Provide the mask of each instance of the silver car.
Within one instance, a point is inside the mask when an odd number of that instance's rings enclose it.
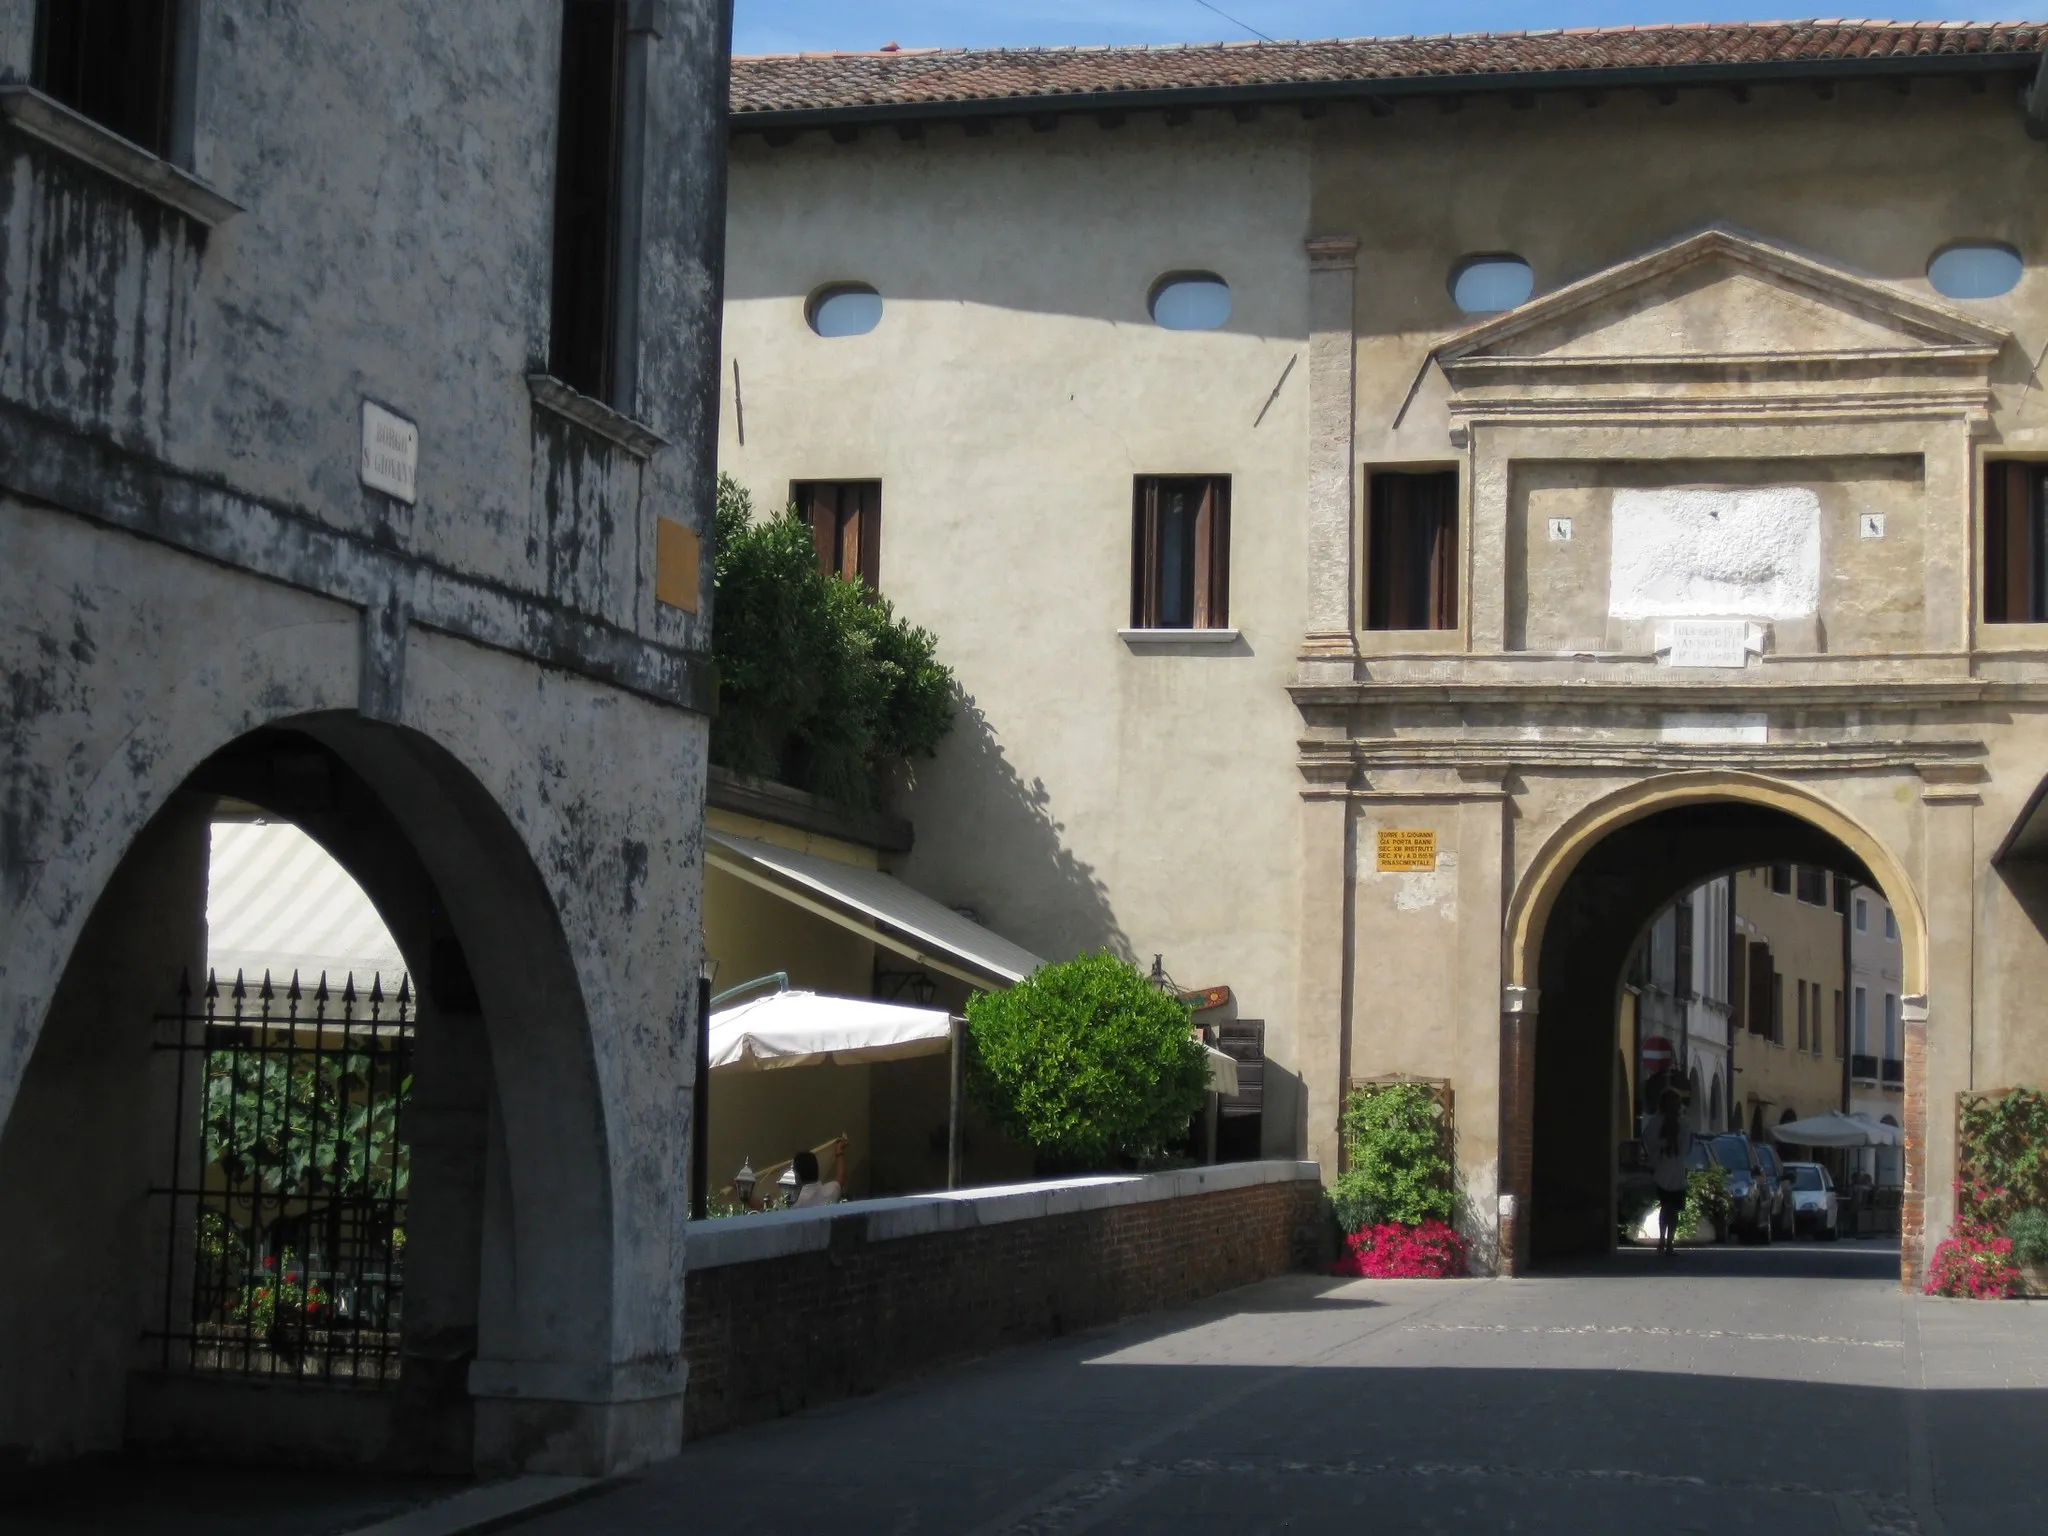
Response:
[[[1793,1220],[1796,1231],[1810,1232],[1818,1239],[1833,1240],[1839,1236],[1839,1201],[1829,1172],[1823,1164],[1809,1162],[1790,1162],[1783,1166],[1792,1179]]]

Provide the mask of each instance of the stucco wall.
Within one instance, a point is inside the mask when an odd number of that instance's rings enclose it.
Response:
[[[1299,124],[1100,127],[1082,119],[1047,135],[1000,123],[986,140],[936,133],[916,144],[874,134],[845,147],[815,137],[781,149],[743,138],[735,147],[720,462],[772,510],[797,478],[882,479],[881,588],[905,617],[932,629],[965,694],[952,735],[899,804],[919,833],[901,878],[1050,958],[1105,944],[1147,961],[1156,950],[1183,984],[1231,984],[1244,1016],[1268,1019],[1270,1056],[1291,1063],[1295,913],[1294,711],[1283,690],[1302,623],[1300,499],[1304,445],[1306,162]],[[1139,647],[1117,637],[1129,620],[1132,477],[1146,472],[1232,475],[1231,619],[1242,639],[1228,646]],[[1148,288],[1163,272],[1211,269],[1232,282],[1233,317],[1218,333],[1167,333],[1147,318]],[[866,280],[885,297],[881,326],[866,336],[822,341],[805,327],[804,298],[830,280]]]
[[[725,7],[710,0],[671,0],[646,70],[647,173],[634,414],[669,445],[644,458],[533,403],[526,376],[547,358],[558,5],[529,0],[478,9],[389,0],[339,9],[217,1],[198,7],[192,171],[239,207],[210,230],[101,168],[91,153],[0,129],[0,607],[10,616],[0,653],[0,1121],[39,1124],[74,1040],[43,1034],[68,968],[144,962],[77,948],[136,839],[202,762],[255,730],[284,725],[369,785],[423,874],[399,899],[407,919],[435,908],[481,1001],[460,1103],[439,1104],[448,1157],[484,1186],[467,1190],[469,1305],[437,1274],[426,1314],[474,1336],[441,1364],[456,1397],[473,1396],[477,1463],[602,1473],[665,1453],[681,1435],[680,1194],[688,1125],[706,719],[708,586],[690,612],[653,601],[653,519],[707,523],[722,224]],[[37,1459],[118,1441],[120,1383],[95,1342],[89,1393],[48,1386],[62,1362],[0,1372],[0,1451]],[[360,407],[368,398],[418,421],[421,469],[412,506],[358,484]],[[0,80],[22,80],[32,4],[0,5]]]

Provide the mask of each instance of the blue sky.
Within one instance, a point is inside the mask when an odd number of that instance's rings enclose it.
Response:
[[[906,47],[1190,42],[1252,37],[1251,29],[1281,39],[1633,24],[1678,21],[1770,19],[1791,15],[1842,14],[1842,0],[1767,0],[1747,4],[1725,0],[1518,0],[1478,3],[1474,0],[1210,0],[1242,25],[1234,25],[1198,0],[736,0],[735,49],[741,53],[874,48],[893,40]],[[1936,0],[1861,0],[1849,13],[1887,14],[1896,19],[2016,19],[2048,13],[2048,0],[2029,5],[1943,4]]]

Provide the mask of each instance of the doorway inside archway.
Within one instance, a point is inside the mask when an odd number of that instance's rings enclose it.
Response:
[[[1620,826],[1585,853],[1559,890],[1539,941],[1541,998],[1531,1111],[1530,1257],[1539,1267],[1604,1254],[1655,1228],[1654,1192],[1645,1201],[1645,1123],[1673,1093],[1702,1166],[1720,1166],[1742,1193],[1715,1236],[1775,1242],[1808,1230],[1898,1230],[1897,1185],[1881,1190],[1874,1169],[1776,1136],[1777,1127],[1823,1111],[1865,1109],[1859,1091],[1883,1092],[1884,1060],[1903,1092],[1904,1064],[1862,1049],[1853,1016],[1858,958],[1885,969],[1853,942],[1859,900],[1868,932],[1885,930],[1876,915],[1889,910],[1874,874],[1843,841],[1784,809],[1730,799],[1674,806]],[[1794,1185],[1814,1179],[1819,1167],[1840,1215],[1802,1216]],[[1866,1026],[1886,992],[1866,979]]]

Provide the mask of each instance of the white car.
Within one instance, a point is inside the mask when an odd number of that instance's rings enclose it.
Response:
[[[1836,1191],[1827,1168],[1822,1164],[1810,1162],[1789,1162],[1783,1165],[1792,1180],[1793,1218],[1795,1231],[1810,1232],[1817,1238],[1834,1241],[1839,1235],[1839,1205]]]

